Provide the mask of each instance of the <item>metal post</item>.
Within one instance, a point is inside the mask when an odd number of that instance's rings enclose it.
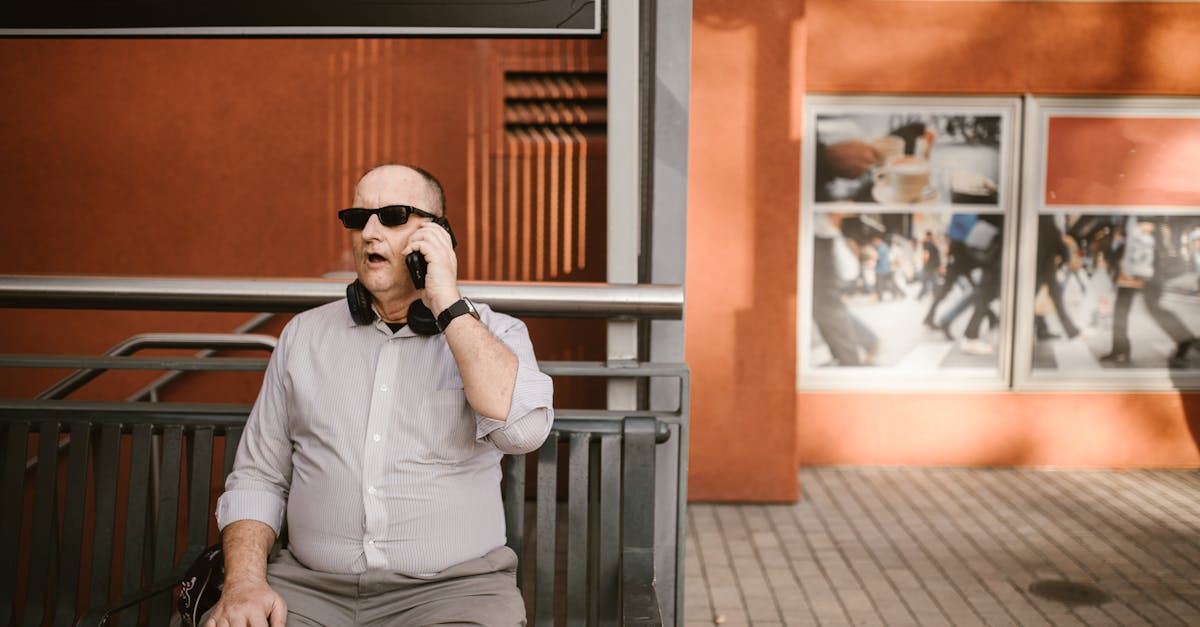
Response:
[[[642,240],[648,243],[649,269],[639,277],[640,281],[664,281],[681,285],[685,283],[691,30],[692,2],[688,0],[654,1],[652,27],[647,29],[653,53],[652,78],[645,81],[652,92],[652,153],[649,157],[650,213],[646,223],[651,232]],[[657,581],[664,625],[683,624],[684,610],[688,437],[686,418],[681,425],[673,425],[670,441],[656,448],[657,468],[655,551]],[[684,363],[684,320],[646,320],[641,323],[648,332],[649,359],[654,362]],[[649,409],[656,411],[674,411],[686,407],[687,386],[672,378],[650,378],[649,385]]]
[[[639,63],[640,55],[639,6],[634,2],[615,2],[608,5],[607,187],[607,279],[610,284],[637,284],[641,225],[640,164],[641,160],[640,137]],[[633,320],[610,320],[607,333],[609,365],[631,364],[637,361],[637,322]],[[613,378],[608,383],[608,409],[635,410],[637,401],[637,380],[630,378]]]

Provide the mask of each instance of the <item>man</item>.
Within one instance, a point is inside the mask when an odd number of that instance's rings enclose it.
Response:
[[[822,212],[814,216],[813,287],[812,312],[813,320],[833,359],[829,365],[850,366],[873,364],[880,348],[880,341],[872,329],[851,312],[843,300],[844,287],[856,280],[860,273],[860,262],[841,230],[843,214]]]
[[[885,238],[878,236],[874,236],[871,240],[876,252],[875,265],[875,271],[876,279],[874,293],[875,300],[882,302],[887,294],[895,296],[903,296],[902,292],[896,283],[892,268],[891,249]]]
[[[1036,279],[1035,294],[1045,285],[1064,333],[1072,340],[1082,332],[1073,322],[1065,305],[1063,285],[1058,281],[1058,270],[1060,266],[1068,266],[1075,262],[1073,250],[1068,247],[1068,239],[1057,226],[1055,216],[1043,215],[1038,217],[1038,229]],[[1059,336],[1051,331],[1044,316],[1035,313],[1034,320],[1035,336],[1037,340],[1048,340],[1055,339]]]
[[[524,624],[524,606],[515,584],[516,555],[507,547],[499,487],[501,454],[533,451],[545,440],[552,422],[552,383],[538,369],[525,326],[518,320],[460,298],[452,235],[444,224],[444,195],[438,181],[419,168],[389,164],[371,170],[357,183],[353,208],[339,214],[348,230],[357,274],[369,311],[353,314],[347,301],[338,301],[297,315],[282,331],[216,512],[226,558],[223,594],[206,624],[213,627],[297,624],[337,625]],[[427,262],[425,288],[417,290],[404,259],[415,251]],[[266,560],[283,522],[286,506],[288,545],[269,565]],[[421,330],[418,320],[422,305],[439,318],[437,328]]]
[[[916,297],[918,301],[927,293],[933,294],[937,293],[938,283],[941,267],[941,254],[932,232],[927,229],[922,242],[922,267],[921,278],[922,286]]]

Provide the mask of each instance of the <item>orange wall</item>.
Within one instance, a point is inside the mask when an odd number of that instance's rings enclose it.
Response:
[[[1200,6],[1182,3],[917,2],[856,0],[770,1],[694,0],[690,149],[686,351],[693,374],[693,429],[690,497],[694,500],[790,501],[800,494],[795,464],[907,464],[1105,466],[1200,466],[1200,395],[1175,393],[1049,394],[1011,393],[797,393],[795,387],[800,124],[804,93],[1091,94],[1200,95]]]
[[[369,166],[386,161],[417,163],[438,174],[447,190],[449,215],[461,243],[461,279],[517,279],[475,262],[481,240],[497,233],[466,218],[469,206],[478,206],[484,184],[468,185],[470,152],[478,175],[483,159],[501,160],[498,139],[485,152],[470,132],[488,128],[497,135],[503,99],[499,83],[504,70],[604,69],[604,44],[602,40],[120,39],[30,40],[0,39],[0,189],[4,189],[4,224],[0,229],[0,273],[311,277],[349,268],[346,237],[334,214],[350,201],[354,182]],[[136,332],[228,332],[252,315],[179,312],[41,311],[0,309],[0,352],[98,354]],[[603,322],[575,320],[566,334],[563,321],[533,320],[530,325],[542,359],[604,359]],[[251,402],[262,375],[247,374],[195,375],[172,388],[173,398]],[[602,281],[605,275],[604,211],[587,215],[587,259],[553,280]],[[65,370],[0,370],[0,398],[29,398],[66,374]],[[72,398],[122,399],[153,377],[145,372],[109,372]],[[567,379],[560,387],[563,402],[580,407],[585,393],[603,403],[603,386]],[[595,151],[596,174],[587,194],[593,206],[603,206],[603,151]],[[277,334],[283,318],[263,330]]]
[[[690,495],[694,500],[792,501],[800,495],[796,464],[875,463],[1033,464],[1098,466],[1197,465],[1197,394],[799,394],[795,391],[800,113],[806,91],[904,93],[1200,94],[1200,7],[1183,4],[694,0],[690,141],[686,353],[693,372]],[[466,104],[501,59],[530,68],[585,67],[603,48],[565,50],[545,42],[444,40],[231,40],[0,40],[0,130],[6,226],[0,232],[0,272],[312,276],[340,267],[345,246],[329,215],[348,197],[353,178],[372,162],[388,159],[422,162],[445,176],[454,215],[454,190],[465,189]],[[137,330],[228,330],[247,316],[226,314],[18,312],[0,310],[0,351],[98,352]],[[18,382],[0,372],[0,396],[20,396],[61,376],[47,371],[42,380]],[[565,334],[560,322],[534,329],[540,350]],[[593,343],[543,358],[603,358]],[[257,385],[249,380],[233,391],[250,398]]]

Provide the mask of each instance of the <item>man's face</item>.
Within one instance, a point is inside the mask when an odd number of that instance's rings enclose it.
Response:
[[[407,246],[409,238],[428,219],[413,214],[404,225],[388,227],[381,224],[377,215],[372,215],[363,229],[348,231],[358,278],[377,299],[408,294],[414,289],[402,253]],[[433,191],[420,174],[402,166],[384,166],[367,173],[356,187],[353,207],[373,209],[391,205],[408,205],[434,213],[440,214]]]

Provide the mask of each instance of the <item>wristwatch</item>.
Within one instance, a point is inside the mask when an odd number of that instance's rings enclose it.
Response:
[[[477,320],[481,319],[473,302],[464,296],[437,315],[437,325],[440,331],[444,331],[454,318],[465,314],[469,314]]]

